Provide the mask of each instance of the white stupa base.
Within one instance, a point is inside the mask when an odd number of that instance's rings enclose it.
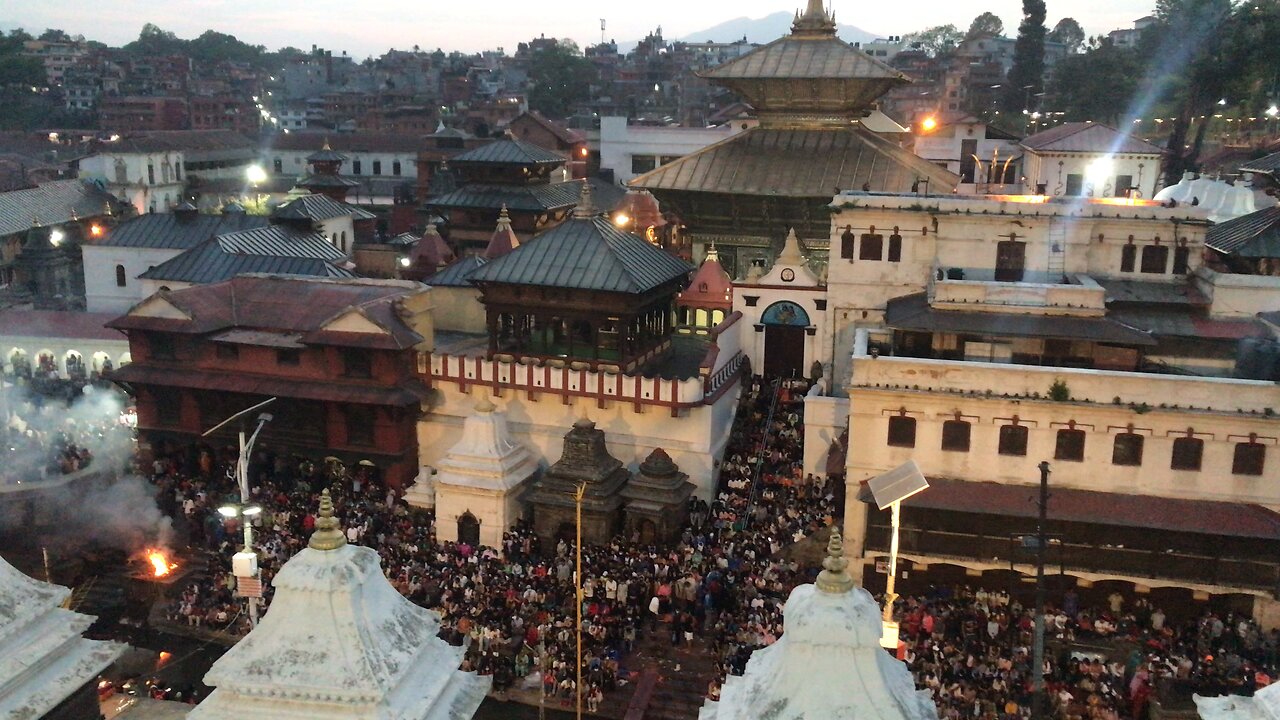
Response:
[[[424,467],[415,479],[405,490],[403,498],[409,505],[425,509],[433,509],[436,503],[435,492],[435,481],[434,472]]]

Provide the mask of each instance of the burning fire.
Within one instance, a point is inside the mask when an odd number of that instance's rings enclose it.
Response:
[[[152,566],[154,577],[164,577],[177,568],[177,564],[170,562],[165,552],[159,549],[150,548],[144,551],[147,560]]]

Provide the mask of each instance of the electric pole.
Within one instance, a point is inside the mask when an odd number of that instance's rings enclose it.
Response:
[[[1040,486],[1038,510],[1036,561],[1035,614],[1032,661],[1031,665],[1032,679],[1032,720],[1045,720],[1044,652],[1045,622],[1044,608],[1046,600],[1045,576],[1045,556],[1047,541],[1047,508],[1049,497],[1048,486],[1050,466],[1046,460],[1039,463],[1040,477]]]

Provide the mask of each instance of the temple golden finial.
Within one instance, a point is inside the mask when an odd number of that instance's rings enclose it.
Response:
[[[311,536],[308,544],[309,548],[321,551],[335,550],[347,544],[347,540],[338,520],[334,516],[334,507],[327,487],[321,494],[319,513],[315,525],[315,530]]]
[[[711,242],[706,253],[704,261],[714,261],[718,262],[718,251],[713,240]]]
[[[592,197],[592,190],[589,181],[583,180],[578,203],[574,210],[574,217],[581,219],[589,219],[594,217],[598,214],[594,205]]]
[[[804,36],[819,36],[834,35],[836,31],[833,13],[829,14],[823,5],[822,0],[808,0],[807,7],[803,14],[798,14],[792,26],[792,34]]]
[[[330,143],[328,137],[326,136],[321,150],[327,151],[331,151]]]
[[[838,528],[833,527],[827,548],[827,556],[822,563],[824,570],[819,573],[816,582],[817,588],[821,591],[829,593],[845,593],[851,590],[855,585],[854,580],[847,574],[848,560],[844,555],[842,539]]]
[[[511,225],[509,213],[506,203],[502,203],[497,224],[497,231],[504,231],[510,229]]]

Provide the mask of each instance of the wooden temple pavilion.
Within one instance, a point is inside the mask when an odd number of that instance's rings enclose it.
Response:
[[[498,354],[585,363],[591,367],[610,366],[627,373],[664,354],[671,347],[675,296],[688,280],[692,267],[638,236],[622,231],[595,210],[590,197],[590,185],[585,185],[571,219],[473,270],[468,279],[480,289],[486,310],[490,360]]]
[[[724,268],[734,277],[742,277],[752,260],[776,257],[789,228],[794,228],[807,250],[825,256],[830,234],[829,203],[842,189],[907,194],[922,186],[935,194],[951,193],[959,178],[869,130],[861,120],[872,112],[875,100],[896,86],[911,82],[905,75],[837,38],[835,20],[824,10],[821,0],[809,0],[807,11],[796,18],[790,34],[700,75],[737,93],[755,108],[760,125],[633,179],[630,186],[647,189],[687,226],[694,246],[717,245]]]

